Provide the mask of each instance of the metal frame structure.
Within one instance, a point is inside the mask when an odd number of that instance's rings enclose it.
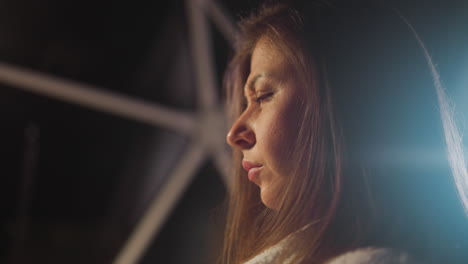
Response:
[[[181,134],[189,136],[192,140],[191,145],[181,158],[173,172],[168,176],[161,190],[155,197],[114,261],[115,264],[125,264],[138,263],[152,239],[159,231],[203,161],[209,158],[213,159],[218,171],[223,175],[223,180],[229,190],[230,182],[228,178],[229,165],[229,155],[226,150],[224,135],[226,130],[223,109],[217,99],[216,92],[216,80],[208,17],[212,20],[220,32],[224,35],[228,42],[232,43],[237,30],[232,22],[215,0],[186,0],[186,12],[189,17],[189,29],[193,59],[193,68],[196,78],[198,113],[188,113],[158,105],[148,103],[104,90],[98,87],[64,79],[6,64],[0,62],[0,81],[11,86],[27,91],[114,115],[160,127],[166,128]]]

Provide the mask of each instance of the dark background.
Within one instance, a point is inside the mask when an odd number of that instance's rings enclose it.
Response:
[[[14,259],[16,263],[110,263],[118,251],[169,171],[177,164],[177,159],[187,146],[188,138],[161,127],[155,127],[37,95],[0,83],[0,262]],[[0,5],[0,61],[83,83],[89,83],[110,91],[148,102],[186,111],[196,111],[194,75],[192,66],[184,1],[109,1],[71,0],[67,1],[1,0]],[[162,230],[153,241],[141,263],[213,263],[219,245],[223,211],[221,207],[226,190],[213,164],[208,160],[204,164]],[[468,90],[468,3],[461,1],[392,1],[410,19],[428,46],[451,96],[456,104],[461,119],[466,121]],[[231,51],[226,39],[213,26],[212,35],[219,88],[226,61]],[[258,1],[218,0],[233,20],[256,5]],[[26,186],[24,169],[33,166],[33,177],[26,192],[20,191]],[[31,153],[37,155],[33,162],[27,160]],[[21,207],[22,199],[28,201],[25,208]]]

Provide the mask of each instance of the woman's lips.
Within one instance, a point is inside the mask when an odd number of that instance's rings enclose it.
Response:
[[[263,165],[243,160],[242,163],[243,168],[248,171],[248,179],[251,181],[255,181],[256,178],[259,172],[263,167]]]
[[[248,172],[248,179],[253,182],[255,181],[260,170],[263,169],[263,166],[259,167],[257,167],[251,168]]]

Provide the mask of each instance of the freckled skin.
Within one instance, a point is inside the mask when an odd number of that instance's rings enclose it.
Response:
[[[277,209],[278,197],[282,192],[282,188],[288,180],[290,162],[289,158],[294,146],[293,146],[298,133],[299,115],[299,102],[301,97],[305,96],[304,91],[295,84],[294,72],[283,53],[267,39],[263,38],[258,41],[253,52],[251,60],[251,70],[244,91],[248,102],[248,106],[229,131],[227,140],[231,146],[242,151],[244,160],[264,165],[254,182],[261,188],[261,201],[270,208]],[[264,91],[272,92],[272,96],[260,103],[255,100]],[[255,92],[250,91],[247,86],[254,77],[263,74],[255,83]]]

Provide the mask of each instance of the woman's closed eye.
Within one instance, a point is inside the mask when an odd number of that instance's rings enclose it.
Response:
[[[266,102],[272,99],[272,98],[274,94],[273,92],[268,92],[261,94],[255,98],[255,102],[259,103]]]

